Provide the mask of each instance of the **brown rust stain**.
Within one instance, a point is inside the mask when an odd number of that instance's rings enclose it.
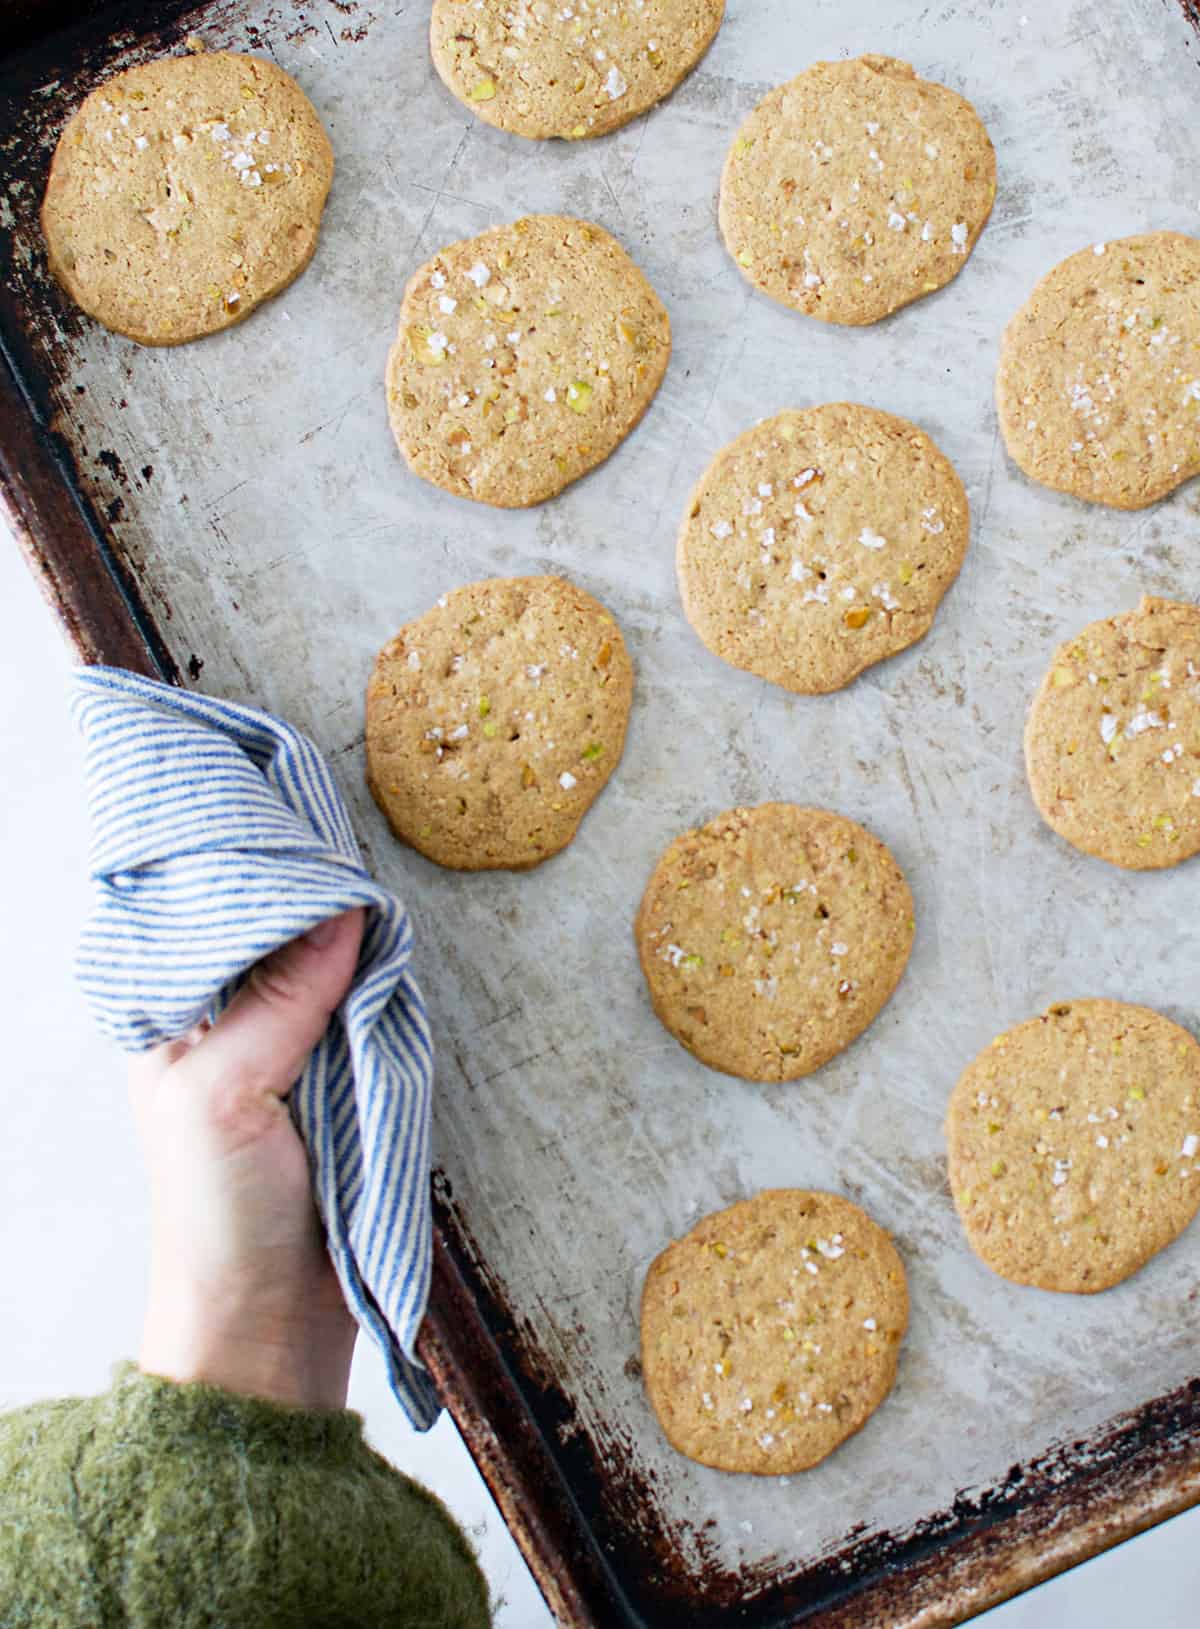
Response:
[[[103,466],[114,480],[123,484],[128,484],[127,478],[122,461],[116,452],[110,449],[103,449],[95,455],[95,462]]]

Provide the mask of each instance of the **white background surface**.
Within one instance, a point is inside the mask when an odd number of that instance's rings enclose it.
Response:
[[[0,852],[4,857],[3,933],[0,937],[0,1025],[8,1058],[0,1152],[0,1353],[0,1408],[39,1398],[103,1389],[113,1360],[136,1351],[147,1241],[143,1183],[126,1110],[121,1063],[94,1034],[69,974],[73,945],[87,899],[86,837],[80,765],[63,698],[69,656],[14,545],[0,524],[0,764]],[[995,1629],[1193,1629],[1200,1586],[1200,1509],[1178,1519],[976,1621]],[[546,1629],[551,1620],[449,1418],[423,1438],[411,1432],[388,1397],[381,1365],[361,1344],[352,1379],[351,1404],[365,1415],[372,1439],[394,1462],[436,1490],[473,1535],[500,1608],[497,1629]]]

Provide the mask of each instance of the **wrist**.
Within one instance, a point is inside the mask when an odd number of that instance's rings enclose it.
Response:
[[[237,1298],[200,1291],[156,1290],[151,1283],[138,1366],[145,1373],[180,1382],[204,1382],[238,1394],[309,1409],[337,1410],[345,1407],[355,1331],[349,1319],[334,1326],[294,1316],[276,1315],[261,1305],[239,1306]]]

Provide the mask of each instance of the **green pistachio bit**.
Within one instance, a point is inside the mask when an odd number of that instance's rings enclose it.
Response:
[[[478,699],[478,712],[480,717],[486,718],[491,711],[491,704],[489,699],[485,694]]]
[[[703,964],[703,957],[698,954],[691,954],[684,957],[681,964],[683,967],[691,969],[700,968]]]
[[[583,759],[590,762],[593,762],[600,758],[605,749],[603,743],[599,742],[593,742],[586,747],[582,754]]]
[[[567,403],[571,410],[580,415],[586,413],[589,409],[593,394],[593,388],[591,384],[585,381],[577,380],[568,385],[567,396]]]

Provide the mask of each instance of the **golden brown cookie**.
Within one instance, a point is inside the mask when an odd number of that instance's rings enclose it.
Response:
[[[950,1098],[946,1123],[951,1188],[971,1247],[991,1269],[1013,1282],[1056,1291],[1093,1294],[1128,1277],[1187,1228],[1200,1205],[1200,1047],[1188,1032],[1150,1009],[1105,999],[1061,1003],[999,1036],[965,1071]]]
[[[452,591],[381,650],[366,695],[367,784],[397,837],[442,866],[466,870],[532,868],[566,846],[621,758],[632,695],[633,669],[619,629],[604,605],[560,577],[488,579]]]
[[[581,0],[577,6],[560,0],[434,0],[431,19],[431,50],[436,70],[450,92],[488,124],[525,137],[577,139],[605,134],[629,122],[669,94],[704,55],[721,25],[725,0]]]
[[[769,93],[743,124],[724,165],[720,195],[720,223],[725,242],[749,282],[776,300],[822,320],[849,325],[869,324],[951,281],[963,267],[989,215],[995,195],[995,155],[989,136],[971,104],[947,87],[919,79],[909,64],[885,56],[869,55],[847,61],[821,62]]]
[[[1033,703],[1025,731],[1026,762],[1032,793],[1040,813],[1053,830],[1082,851],[1131,870],[1168,868],[1200,852],[1200,607],[1145,596],[1137,609],[1091,625],[1059,647]]]
[[[661,383],[670,353],[670,322],[652,287],[613,237],[595,225],[561,216],[533,216],[448,246],[414,273],[403,296],[399,334],[389,356],[387,372],[389,415],[398,445],[414,472],[451,493],[501,507],[523,507],[543,501],[603,461],[639,422]]]
[[[969,503],[956,471],[927,435],[906,420],[857,404],[839,403],[779,414],[743,434],[718,454],[691,494],[677,542],[677,575],[687,618],[705,644],[723,660],[795,692],[813,694],[838,690],[869,666],[913,644],[927,633],[941,599],[959,572],[969,540]]]
[[[1127,510],[1151,505],[1200,471],[1200,239],[1169,232],[1158,232],[1090,246],[1064,260],[1045,276],[1005,329],[996,386],[1000,425],[1010,456],[1031,479],[1075,497]]]
[[[857,1206],[836,1195],[793,1189],[768,1190],[705,1218],[656,1257],[646,1276],[641,1305],[641,1360],[649,1400],[672,1447],[692,1459],[716,1469],[771,1475],[810,1469],[861,1428],[891,1390],[909,1314],[904,1266],[887,1233]]]
[[[856,822],[826,810],[772,803],[733,810],[675,840],[657,863],[644,894],[635,924],[636,943],[655,1012],[667,1029],[704,1064],[744,1079],[778,1083],[810,1074],[850,1044],[875,1018],[895,990],[910,954],[914,928],[912,894],[889,849]]]
[[[144,344],[178,344],[230,327],[289,284],[304,270],[316,248],[320,222],[333,171],[333,153],[319,118],[295,80],[267,60],[238,54],[204,52],[131,67],[93,90],[67,124],[53,159],[41,215],[51,271],[75,301],[102,324]]]

